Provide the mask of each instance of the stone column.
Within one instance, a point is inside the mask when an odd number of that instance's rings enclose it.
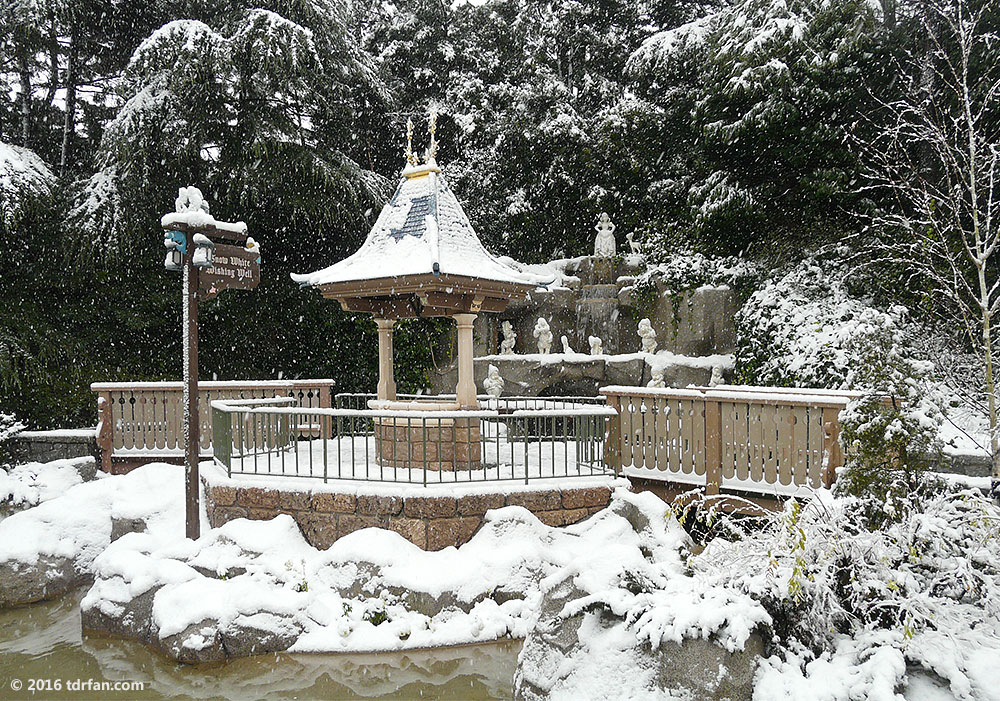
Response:
[[[478,409],[477,393],[474,377],[473,350],[473,324],[477,314],[456,314],[454,317],[457,325],[458,347],[458,382],[456,388],[457,401],[462,409]]]
[[[375,318],[375,322],[378,328],[379,374],[379,379],[377,387],[377,397],[381,400],[396,400],[396,385],[394,379],[393,352],[393,328],[396,320]]]

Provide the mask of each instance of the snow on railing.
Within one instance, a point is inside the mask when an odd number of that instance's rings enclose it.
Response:
[[[842,461],[839,445],[839,413],[857,393],[813,389],[740,386],[692,387],[685,389],[608,386],[599,390],[619,415],[612,423],[607,451],[613,466],[627,476],[704,487],[707,494],[717,494],[722,489],[781,495],[830,486]]]

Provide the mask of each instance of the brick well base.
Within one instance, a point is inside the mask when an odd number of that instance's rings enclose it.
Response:
[[[376,455],[380,464],[384,466],[403,468],[424,468],[437,471],[472,470],[481,468],[481,431],[479,419],[432,419],[381,417],[374,419]]]
[[[253,487],[211,485],[205,482],[205,505],[212,528],[238,518],[268,520],[280,514],[288,514],[296,520],[306,540],[316,548],[326,549],[338,539],[354,531],[369,527],[377,527],[395,531],[424,550],[437,550],[466,543],[480,526],[487,510],[512,505],[525,507],[550,526],[560,526],[575,523],[606,507],[610,500],[611,487],[560,488],[506,493],[502,491],[451,496],[386,496],[331,492],[316,492],[266,489]]]

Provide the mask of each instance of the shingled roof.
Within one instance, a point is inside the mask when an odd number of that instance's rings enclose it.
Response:
[[[458,201],[433,161],[425,165],[405,169],[395,193],[384,208],[361,248],[351,256],[326,268],[304,275],[292,275],[302,285],[319,286],[334,283],[425,275],[453,275],[519,285],[533,283],[519,272],[499,261],[485,249]]]

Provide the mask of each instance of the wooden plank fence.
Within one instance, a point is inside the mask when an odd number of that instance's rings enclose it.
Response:
[[[183,384],[179,382],[108,382],[91,384],[91,389],[97,396],[99,424],[98,441],[102,454],[102,469],[112,471],[113,462],[133,463],[150,459],[175,459],[183,456]],[[332,379],[315,380],[204,382],[199,383],[200,448],[203,454],[211,455],[212,441],[211,401],[219,399],[262,399],[278,397],[291,397],[297,406],[304,408],[331,408]]]
[[[826,488],[834,481],[836,469],[844,463],[839,445],[839,413],[857,393],[807,389],[734,386],[653,389],[615,386],[600,389],[609,404],[619,413],[611,428],[606,454],[617,471],[628,476],[705,487],[707,495],[719,494],[721,488],[767,494],[791,494],[801,488]]]

